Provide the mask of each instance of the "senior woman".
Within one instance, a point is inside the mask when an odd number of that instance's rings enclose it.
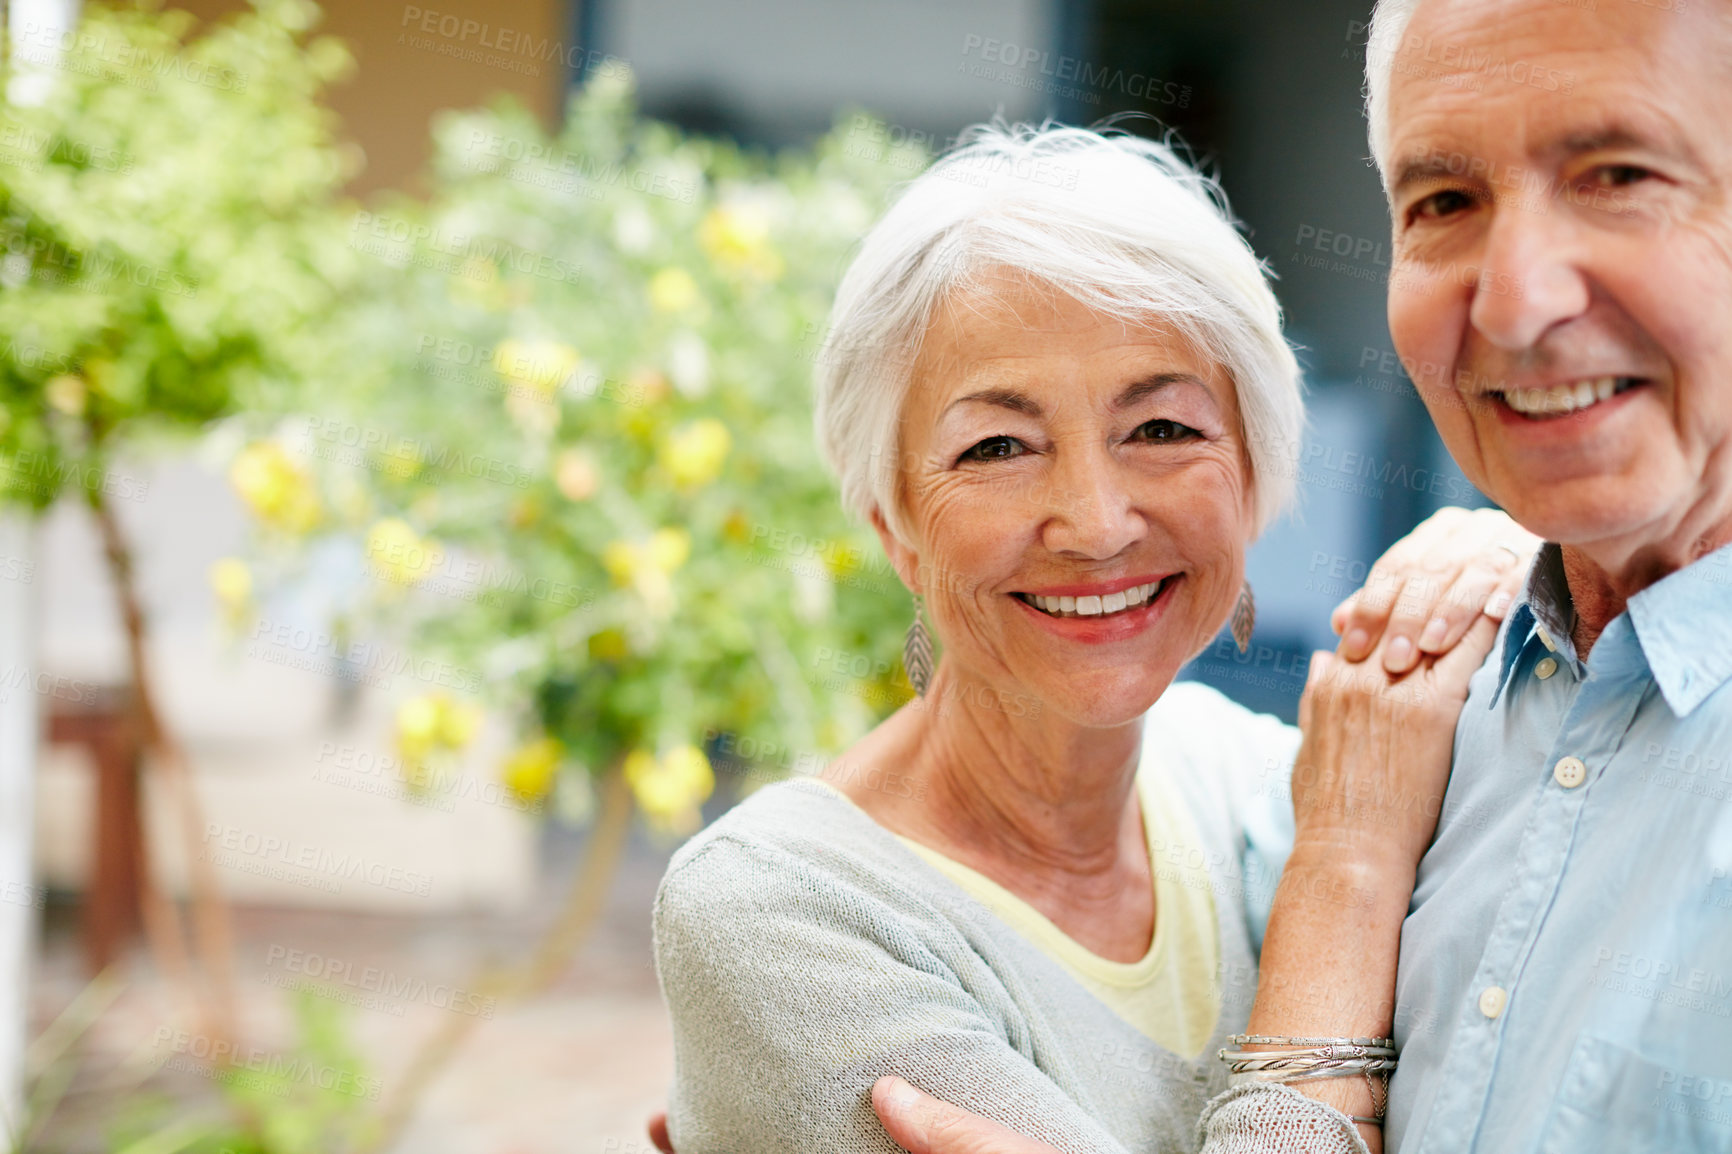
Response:
[[[820,372],[818,428],[849,508],[872,523],[917,606],[908,666],[920,695],[815,778],[762,789],[680,850],[662,882],[655,913],[657,964],[673,1020],[676,1062],[668,1129],[679,1154],[897,1150],[872,1113],[871,1086],[887,1073],[1067,1151],[1195,1150],[1199,1115],[1227,1084],[1215,1051],[1246,1023],[1256,982],[1258,936],[1293,819],[1287,779],[1299,733],[1175,675],[1231,618],[1249,616],[1245,548],[1291,500],[1302,418],[1297,369],[1261,266],[1230,222],[1212,185],[1157,143],[1078,130],[982,128],[913,183],[867,237],[841,284]],[[1498,514],[1456,514],[1422,528],[1404,552],[1432,592],[1399,600],[1384,653],[1398,672],[1460,643],[1475,667],[1490,641],[1479,611],[1492,587],[1518,569],[1505,542],[1523,537]],[[943,652],[928,678],[921,656],[928,619]],[[1467,676],[1436,681],[1458,711]],[[1418,585],[1397,562],[1385,592]],[[1453,730],[1453,709],[1442,708],[1431,737]],[[1446,627],[1413,642],[1435,609]]]

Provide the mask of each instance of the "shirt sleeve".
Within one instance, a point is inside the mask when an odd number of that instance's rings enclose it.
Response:
[[[1126,1154],[1117,1141],[1010,1042],[1017,1023],[989,1012],[924,940],[922,923],[897,906],[897,895],[839,880],[822,866],[769,846],[719,839],[675,866],[657,896],[655,923],[657,967],[674,1026],[675,1074],[669,1109],[670,1135],[679,1154],[897,1153],[870,1107],[870,1089],[875,1079],[892,1072],[946,1100],[1073,1154]]]

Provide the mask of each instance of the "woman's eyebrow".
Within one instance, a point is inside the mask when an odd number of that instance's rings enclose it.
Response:
[[[1147,397],[1180,383],[1191,383],[1207,389],[1203,382],[1193,374],[1182,372],[1163,372],[1151,376],[1128,385],[1112,403],[1117,410],[1128,408]]]
[[[1005,408],[1036,417],[1042,415],[1042,410],[1038,403],[1031,398],[1012,389],[1004,388],[989,388],[966,394],[955,399],[946,406],[945,412],[958,405],[967,402],[982,403]]]

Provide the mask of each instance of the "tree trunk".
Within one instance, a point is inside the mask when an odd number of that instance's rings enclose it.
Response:
[[[602,788],[602,805],[578,865],[563,909],[527,964],[517,971],[480,973],[469,985],[483,997],[494,996],[503,1001],[529,996],[547,987],[566,968],[600,915],[629,836],[633,811],[631,792],[617,766],[606,775]],[[396,1140],[422,1094],[482,1021],[477,1015],[451,1015],[418,1051],[398,1087],[383,1108],[376,1128],[360,1144],[360,1154],[375,1154]]]
[[[146,763],[160,777],[177,813],[189,878],[194,945],[205,982],[191,993],[203,1010],[204,1028],[214,1041],[238,1041],[233,966],[233,942],[227,908],[222,898],[214,866],[201,852],[202,812],[185,752],[161,718],[149,666],[147,621],[137,590],[132,551],[114,512],[99,488],[90,491],[87,498],[100,533],[127,642],[132,704],[146,750],[154,754]],[[147,825],[143,868],[145,923],[158,953],[185,975],[185,954],[180,945],[181,926],[173,904],[152,883]]]

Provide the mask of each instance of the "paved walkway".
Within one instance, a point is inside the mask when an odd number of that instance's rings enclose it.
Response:
[[[393,1154],[641,1154],[649,1149],[643,1122],[663,1099],[671,1073],[671,1038],[653,972],[648,911],[668,850],[635,842],[613,887],[608,910],[579,957],[548,993],[483,1019],[460,1054],[431,1085]],[[235,911],[242,1014],[250,1044],[280,1048],[292,1039],[288,986],[304,981],[310,973],[358,975],[377,966],[396,991],[365,992],[355,976],[346,1021],[371,1073],[390,1088],[422,1040],[449,1018],[452,986],[462,990],[478,965],[525,958],[553,913],[578,846],[568,839],[549,848],[543,893],[530,913],[506,917],[405,917],[342,912],[240,908]],[[173,1048],[172,1031],[187,1024],[178,993],[154,977],[143,953],[134,958],[133,979],[86,1039],[90,1059],[59,1111],[42,1147],[59,1151],[104,1151],[118,1084],[134,1084],[169,1093],[188,1107],[213,1096],[207,1080],[154,1067]],[[36,1033],[84,987],[76,940],[76,908],[51,909],[33,991]]]

